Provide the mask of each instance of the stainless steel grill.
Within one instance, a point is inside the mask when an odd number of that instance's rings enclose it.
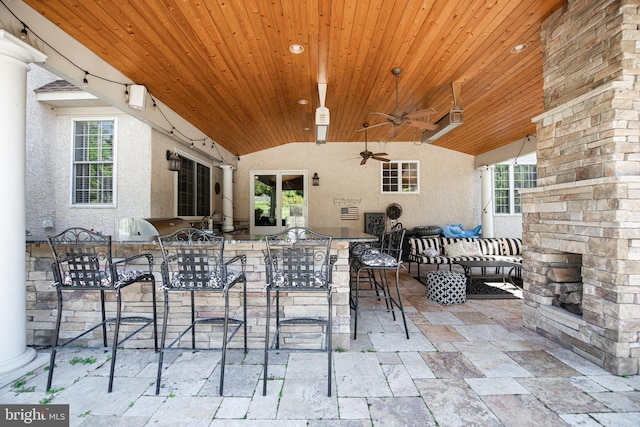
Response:
[[[192,222],[179,218],[151,218],[147,219],[137,218],[121,218],[116,221],[114,240],[119,241],[132,241],[149,242],[155,240],[157,235],[162,235],[169,234],[179,229],[192,226]]]
[[[149,224],[153,226],[159,235],[166,235],[171,233],[179,229],[187,227],[191,227],[195,225],[191,221],[176,217],[177,218],[151,218],[145,219]],[[200,221],[195,226],[196,228],[200,228]]]

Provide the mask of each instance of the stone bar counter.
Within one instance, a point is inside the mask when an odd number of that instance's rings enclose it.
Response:
[[[46,239],[32,239],[26,242],[27,332],[27,346],[47,347],[51,345],[55,324],[57,298],[53,284],[53,275],[51,270],[52,254]],[[225,245],[225,260],[237,255],[246,255],[248,345],[250,349],[264,349],[266,306],[266,277],[264,261],[266,246],[263,235],[227,234]],[[352,242],[371,242],[377,239],[373,236],[348,227],[315,228],[316,232],[333,236],[331,253],[338,257],[333,270],[333,348],[349,350],[350,342],[349,272],[349,247]],[[63,306],[63,324],[61,330],[61,339],[72,335],[63,331],[80,331],[99,318],[99,298],[96,292],[86,292],[77,291],[73,298]],[[114,260],[140,253],[151,253],[154,257],[154,275],[156,279],[159,330],[160,334],[163,309],[163,298],[160,268],[162,257],[158,242],[120,242],[113,240]],[[140,315],[150,316],[152,312],[152,289],[150,283],[138,283],[123,289],[123,316]],[[326,298],[316,295],[296,294],[296,297],[280,296],[285,305],[285,313],[326,316]],[[190,322],[189,294],[173,292],[170,296],[170,313],[167,340],[175,338],[171,325],[182,327]],[[220,294],[196,295],[196,307],[202,317],[215,316],[222,312],[223,302]],[[197,330],[197,345],[201,348],[219,348],[221,340],[217,330],[210,331],[208,325],[198,325]],[[130,348],[153,348],[152,331],[150,326],[124,344]],[[230,292],[230,315],[241,319],[241,285],[236,285]],[[80,345],[101,346],[101,333],[97,329],[85,342],[79,341]],[[112,313],[115,309],[114,295],[107,295],[107,310]],[[243,340],[237,337],[232,340],[230,348],[239,348]],[[185,340],[182,346],[191,345]],[[122,333],[128,329],[123,325]]]

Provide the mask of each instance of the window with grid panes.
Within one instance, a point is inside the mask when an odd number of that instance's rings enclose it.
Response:
[[[513,167],[514,175],[514,197],[514,209],[515,213],[522,213],[522,204],[519,189],[534,188],[537,184],[537,165],[524,164],[522,165],[516,165]]]
[[[381,181],[382,193],[394,193],[398,194],[415,193],[419,193],[419,162],[415,161],[391,161],[381,163]]]
[[[506,214],[510,213],[510,205],[509,168],[509,164],[496,164],[494,170],[494,194],[495,214]]]
[[[91,120],[81,121],[74,121],[72,204],[77,205],[113,205],[114,201],[114,136],[115,120]]]
[[[534,188],[537,184],[537,166],[534,164],[496,164],[494,167],[494,202],[496,214],[517,214],[522,213],[521,196],[518,190],[528,188]]]

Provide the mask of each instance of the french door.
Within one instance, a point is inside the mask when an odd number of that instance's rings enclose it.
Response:
[[[308,203],[306,195],[308,191],[307,171],[272,171],[262,170],[260,171],[251,171],[250,184],[250,230],[251,234],[272,234],[292,226],[308,226]]]

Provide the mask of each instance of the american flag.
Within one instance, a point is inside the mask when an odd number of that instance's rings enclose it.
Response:
[[[341,216],[342,220],[357,220],[359,216],[358,209],[358,207],[344,207],[346,208],[341,208]]]

